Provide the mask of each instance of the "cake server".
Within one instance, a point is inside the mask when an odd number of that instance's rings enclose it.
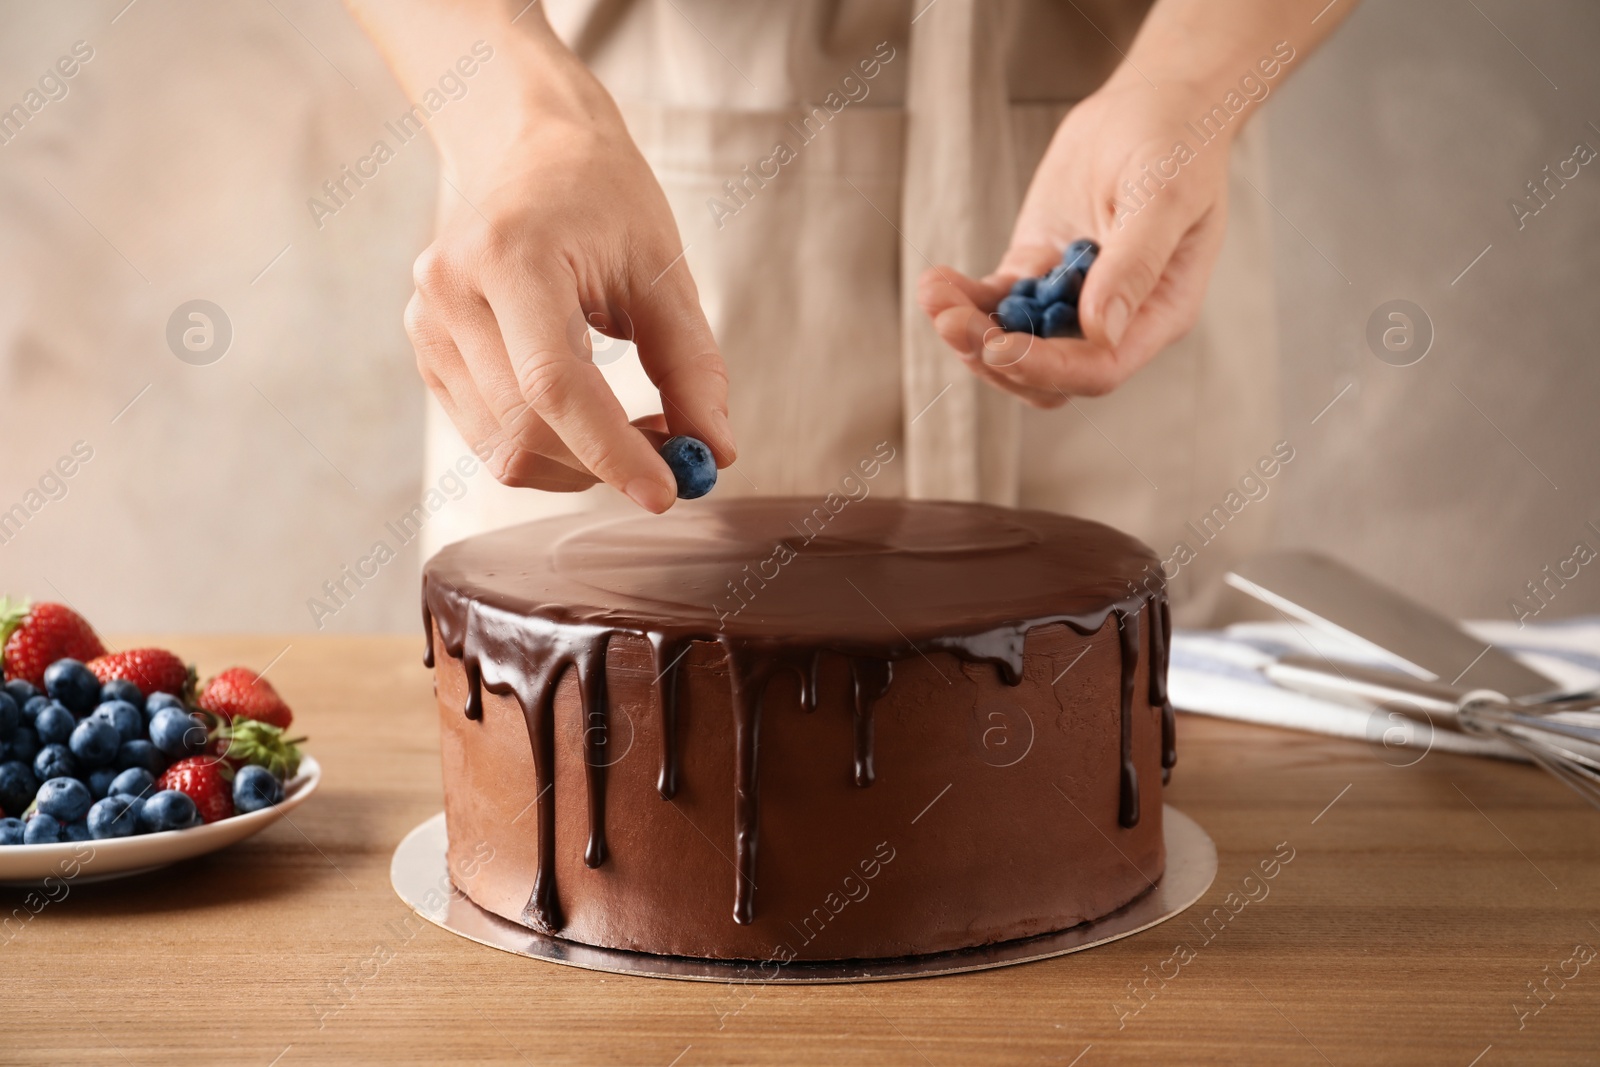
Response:
[[[1551,700],[1564,696],[1557,682],[1459,628],[1453,621],[1324,554],[1308,551],[1281,551],[1256,556],[1224,575],[1226,583],[1307,624],[1367,646],[1406,672],[1425,681],[1440,681],[1467,691],[1483,689],[1513,700]]]

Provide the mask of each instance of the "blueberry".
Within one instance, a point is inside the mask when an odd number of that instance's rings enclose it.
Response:
[[[26,821],[23,844],[50,844],[60,842],[63,827],[60,821],[47,814],[37,813]]]
[[[144,704],[144,710],[147,718],[153,718],[157,712],[165,708],[174,708],[180,710],[187,710],[183,701],[175,695],[163,692],[158,692],[149,696]]]
[[[0,810],[12,813],[22,813],[32,801],[38,789],[38,780],[29,765],[19,761],[10,761],[0,765]]]
[[[39,695],[38,690],[30,683],[22,679],[14,679],[4,683],[4,689],[14,700],[20,706],[24,705],[30,698]]]
[[[46,744],[67,744],[76,725],[76,720],[70,711],[59,703],[53,701],[39,712],[33,727],[41,743]]]
[[[80,819],[63,825],[61,837],[62,842],[78,842],[91,840],[92,835],[85,819]]]
[[[143,796],[154,791],[154,777],[146,768],[136,767],[117,772],[106,791],[107,796],[122,794],[137,796]]]
[[[197,718],[187,712],[172,708],[163,708],[154,714],[149,723],[150,741],[165,755],[174,758],[199,754],[205,747],[207,730]]]
[[[1085,238],[1072,241],[1063,252],[1062,265],[1068,267],[1077,267],[1086,273],[1092,265],[1096,258],[1100,249],[1097,243],[1092,240]]]
[[[81,720],[72,731],[69,746],[84,768],[106,767],[115,759],[123,739],[116,726],[104,719],[92,717]]]
[[[1042,278],[1038,286],[1036,298],[1039,303],[1046,307],[1056,303],[1064,302],[1076,306],[1084,279],[1083,268],[1075,267],[1057,266]]]
[[[62,659],[54,662],[45,670],[44,679],[46,693],[79,716],[89,714],[100,700],[100,681],[82,662],[71,659]]]
[[[21,711],[19,706],[10,694],[0,691],[0,741],[7,740],[12,736],[21,723]]]
[[[169,762],[150,741],[142,739],[124,742],[119,751],[115,763],[116,767],[124,770],[134,768],[143,769],[153,776],[159,776],[166,768]]]
[[[138,830],[138,817],[144,803],[137,798],[124,795],[113,795],[96,802],[88,811],[87,828],[92,838],[99,839],[133,836]]]
[[[21,706],[23,723],[31,725],[36,719],[38,714],[52,703],[48,697],[39,694],[35,694],[24,701]]]
[[[155,794],[146,801],[138,818],[141,829],[146,832],[159,832],[186,828],[198,822],[199,816],[193,799],[178,790],[163,790]]]
[[[706,444],[693,437],[680,435],[669,438],[661,447],[660,453],[674,475],[677,486],[677,494],[680,499],[694,499],[702,497],[711,491],[717,481],[717,468],[710,449]]]
[[[29,727],[19,727],[10,741],[4,746],[7,759],[20,761],[30,766],[38,753],[40,745],[35,731]]]
[[[76,759],[65,745],[57,744],[49,744],[42,747],[33,762],[33,772],[42,781],[60,777],[75,778],[79,772],[79,767]]]
[[[134,834],[146,832],[140,820],[143,809],[147,801],[147,797],[113,793],[107,798],[121,800],[129,806],[129,817],[134,825]]]
[[[110,794],[111,790],[110,786],[119,772],[115,768],[101,767],[91,772],[84,780],[94,800],[102,799]]]
[[[1039,279],[1032,277],[1024,277],[1015,282],[1011,288],[1010,294],[1034,300]]]
[[[1045,309],[1043,320],[1043,336],[1052,338],[1081,336],[1078,326],[1078,316],[1076,307],[1065,303],[1055,303]]]
[[[122,742],[137,739],[142,735],[145,727],[145,720],[139,709],[132,703],[122,700],[108,700],[100,704],[92,714],[90,718],[106,721],[116,729]]]
[[[103,684],[100,691],[100,704],[116,701],[122,701],[134,706],[136,710],[143,710],[145,703],[145,697],[137,685],[131,681],[124,679],[114,679]]]
[[[1022,296],[1007,296],[1000,301],[996,313],[999,323],[1006,332],[1036,333],[1036,324],[1042,323],[1043,309],[1036,301]]]
[[[271,772],[257,765],[247,765],[237,772],[233,785],[233,798],[236,811],[242,814],[273,806],[281,802],[284,795],[282,784]]]
[[[55,817],[63,822],[72,822],[85,816],[92,802],[92,798],[88,787],[76,778],[58,777],[46,780],[40,786],[34,801],[37,810]]]
[[[21,819],[12,817],[0,819],[0,846],[24,844],[25,825]]]

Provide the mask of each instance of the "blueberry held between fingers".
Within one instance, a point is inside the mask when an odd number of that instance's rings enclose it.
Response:
[[[88,811],[87,826],[92,839],[104,839],[132,836],[138,831],[138,815],[143,806],[136,799],[123,795],[113,795],[96,802]]]
[[[676,482],[678,499],[695,499],[708,494],[717,482],[717,468],[711,451],[707,445],[695,438],[683,435],[670,437],[661,447],[660,453],[672,472]]]
[[[34,774],[42,781],[60,777],[76,778],[80,771],[77,761],[67,746],[59,744],[49,744],[42,747],[34,759],[33,766]]]
[[[1043,319],[1043,336],[1050,338],[1081,336],[1078,326],[1078,316],[1076,307],[1065,303],[1056,303],[1046,308]]]
[[[271,772],[257,765],[247,765],[238,771],[233,784],[233,798],[236,811],[242,814],[273,806],[281,802],[284,795],[282,784]]]
[[[1030,299],[1036,299],[1036,292],[1039,279],[1034,277],[1024,277],[1014,283],[1010,290],[1010,295],[1018,296]]]
[[[163,790],[155,794],[146,801],[139,816],[140,828],[146,832],[160,832],[187,828],[199,820],[198,811],[193,800],[185,794],[176,790]]]
[[[101,704],[116,701],[123,701],[142,711],[145,704],[145,696],[136,684],[126,679],[114,679],[102,685],[100,695]]]
[[[84,768],[94,768],[107,766],[114,760],[123,741],[118,729],[106,720],[92,717],[80,721],[71,732],[69,746]]]
[[[7,812],[23,812],[32,801],[38,789],[38,780],[29,765],[19,761],[10,761],[0,765],[0,808]]]
[[[124,770],[132,768],[143,769],[153,777],[163,772],[168,764],[168,759],[149,741],[142,738],[124,743],[118,753],[115,763],[116,767]]]
[[[37,813],[26,821],[23,844],[51,844],[60,842],[63,827],[61,822],[48,814]]]
[[[76,720],[70,711],[60,703],[53,701],[39,712],[34,722],[34,730],[42,744],[67,744],[76,725]]]
[[[1043,312],[1042,306],[1034,300],[1021,296],[1012,295],[1002,298],[995,312],[1000,325],[1006,332],[1036,333],[1042,324]]]
[[[59,777],[47,780],[40,786],[34,801],[36,810],[55,817],[65,824],[84,817],[91,806],[92,800],[88,787],[76,778]]]
[[[26,825],[21,819],[13,817],[0,819],[0,846],[17,845],[23,844]]]
[[[172,708],[162,708],[152,716],[149,726],[150,740],[161,753],[174,758],[198,754],[204,748],[206,740],[206,730],[196,717],[187,712]]]
[[[54,662],[44,671],[45,692],[77,715],[88,715],[99,701],[101,684],[96,676],[81,662],[71,659],[62,659]]]

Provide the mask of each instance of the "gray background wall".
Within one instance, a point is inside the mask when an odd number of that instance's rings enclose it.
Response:
[[[95,457],[0,552],[0,589],[74,601],[107,630],[299,630],[312,626],[304,603],[420,499],[424,485],[420,441],[422,398],[398,316],[410,291],[406,265],[427,240],[435,161],[425,144],[408,145],[342,212],[317,229],[304,205],[323,180],[363,153],[405,103],[370,47],[338,6],[306,0],[224,5],[114,0],[104,3],[0,5],[0,107],[13,104],[76,39],[91,41],[96,57],[0,157],[0,510],[19,500],[76,440],[90,441]],[[1600,148],[1600,9],[1579,0],[1373,0],[1267,104],[1272,177],[1287,429],[1299,455],[1278,488],[1278,541],[1323,547],[1456,614],[1510,618],[1507,602],[1546,565],[1569,557],[1589,518],[1600,524],[1600,422],[1591,414],[1600,382],[1593,341],[1600,318],[1600,161],[1586,166],[1521,233],[1505,202],[1581,140]],[[327,626],[330,630],[414,628],[416,549],[407,546]],[[199,369],[175,361],[162,337],[169,312],[197,295],[223,305],[236,331],[227,359]],[[1404,369],[1378,361],[1363,338],[1372,309],[1396,297],[1420,304],[1437,334],[1427,357]],[[1600,565],[1585,568],[1541,617],[1600,611]]]
[[[1279,541],[1321,547],[1455,614],[1512,618],[1506,603],[1546,566],[1568,558],[1580,536],[1600,550],[1600,537],[1584,523],[1600,517],[1600,367],[1595,340],[1600,326],[1600,159],[1583,168],[1520,233],[1507,201],[1582,141],[1600,150],[1600,7],[1589,3],[1494,0],[1382,0],[1365,4],[1269,106],[1274,203],[1281,212],[1276,238],[1286,417],[1293,439],[1306,442],[1283,488]],[[1420,363],[1400,369],[1375,359],[1363,336],[1372,309],[1400,297],[1423,307],[1436,330],[1432,349]],[[1600,609],[1600,566],[1593,566],[1558,594],[1540,618]],[[1348,384],[1350,390],[1312,426],[1311,421]]]

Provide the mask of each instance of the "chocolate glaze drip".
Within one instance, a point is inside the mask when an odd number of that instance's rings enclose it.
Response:
[[[893,664],[888,660],[856,659],[852,661],[854,748],[854,784],[860,787],[869,786],[875,781],[873,703],[887,692],[892,680]]]
[[[650,643],[660,710],[662,751],[658,783],[658,790],[663,800],[671,800],[677,793],[679,782],[678,734],[677,715],[678,667],[689,648],[688,641],[669,641],[665,635],[651,632],[647,636]]]
[[[1162,772],[1163,784],[1167,783],[1177,758],[1175,716],[1167,691],[1167,677],[1170,654],[1171,621],[1165,594],[1152,597],[1150,602],[1151,622],[1151,669],[1149,675],[1149,701],[1152,708],[1158,710],[1161,716]]]
[[[1119,824],[1125,827],[1137,826],[1140,816],[1137,771],[1133,761],[1132,748],[1133,719],[1132,706],[1135,679],[1140,649],[1140,615],[1118,607],[1115,611],[1120,647],[1120,766]]]
[[[599,867],[606,859],[605,816],[606,782],[608,765],[609,712],[606,696],[605,652],[611,634],[603,632],[595,642],[595,647],[574,662],[579,679],[581,705],[584,710],[584,729],[588,802],[589,832],[584,861],[591,868]]]
[[[1151,604],[1150,702],[1163,710],[1163,766],[1171,767],[1172,735],[1164,679],[1170,632],[1163,589],[1140,589],[1156,558],[1139,543],[1103,526],[1062,516],[965,504],[860,500],[828,513],[811,501],[745,499],[678,509],[666,516],[617,519],[571,516],[488,534],[448,547],[430,562],[424,579],[425,663],[432,666],[434,627],[447,652],[466,666],[468,718],[482,717],[482,689],[515,696],[525,717],[536,773],[539,838],[537,872],[524,917],[533,928],[553,933],[562,927],[554,880],[554,693],[567,667],[575,669],[584,719],[589,833],[584,859],[591,868],[606,862],[606,650],[613,634],[628,633],[649,641],[660,694],[662,751],[657,791],[670,801],[679,788],[678,668],[692,641],[716,642],[726,658],[733,698],[735,922],[753,918],[759,823],[759,742],[763,700],[771,678],[782,669],[797,672],[803,709],[817,707],[819,659],[824,650],[850,659],[853,691],[854,782],[864,788],[875,780],[873,704],[889,690],[894,661],[944,651],[966,662],[991,664],[1008,685],[1022,683],[1026,634],[1057,622],[1087,636],[1116,616],[1121,657],[1119,822],[1129,828],[1139,821],[1138,782],[1132,758],[1132,702],[1140,649],[1140,611]]]

